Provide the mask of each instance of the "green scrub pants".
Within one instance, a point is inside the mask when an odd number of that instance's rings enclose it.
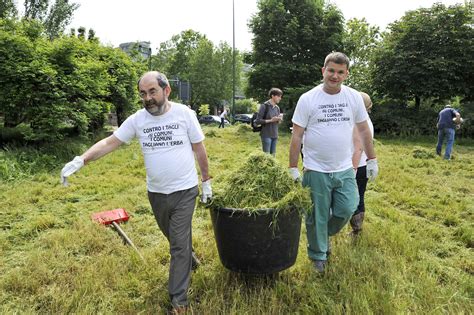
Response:
[[[305,171],[303,178],[303,187],[310,187],[313,206],[312,212],[308,213],[305,220],[308,245],[308,255],[311,260],[327,260],[326,254],[328,250],[329,237],[339,232],[347,223],[355,211],[359,202],[358,190],[353,169],[351,168],[344,171],[332,173],[325,173],[314,171]]]

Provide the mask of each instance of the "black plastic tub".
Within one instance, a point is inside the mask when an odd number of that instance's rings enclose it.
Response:
[[[278,213],[274,222],[274,209],[259,210],[250,214],[247,210],[227,208],[215,208],[210,210],[217,247],[222,264],[231,271],[250,274],[273,274],[289,268],[295,263],[298,251],[301,227],[301,218],[298,210],[287,211]]]

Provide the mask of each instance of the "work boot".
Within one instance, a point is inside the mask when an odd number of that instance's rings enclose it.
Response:
[[[362,227],[364,219],[365,212],[360,212],[357,214],[353,215],[350,221],[350,224],[353,230],[351,234],[354,236],[356,236],[360,234],[362,230]]]
[[[192,269],[193,271],[197,269],[200,265],[201,263],[194,251],[192,251]]]
[[[186,306],[177,306],[179,307],[175,307],[171,308],[168,314],[172,315],[185,314],[192,314],[192,310]]]
[[[316,271],[320,274],[324,273],[327,262],[326,260],[314,260],[313,262],[313,266]]]

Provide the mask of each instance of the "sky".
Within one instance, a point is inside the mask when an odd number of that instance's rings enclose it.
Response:
[[[188,28],[205,35],[216,45],[223,41],[233,46],[232,0],[135,0],[131,1],[117,0],[73,0],[73,2],[80,4],[68,29],[82,26],[88,29],[92,28],[103,44],[107,44],[116,47],[123,42],[150,41],[154,53],[161,42],[165,42]],[[340,8],[346,20],[353,18],[364,18],[372,25],[377,25],[383,30],[390,23],[401,18],[406,11],[413,10],[423,7],[430,7],[436,2],[440,2],[446,5],[462,4],[464,0],[384,0],[327,0]],[[235,10],[235,46],[239,51],[251,50],[251,42],[252,36],[247,25],[249,20],[257,11],[257,0],[234,0]]]

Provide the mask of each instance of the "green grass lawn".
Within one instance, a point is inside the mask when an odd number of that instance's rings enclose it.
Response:
[[[375,142],[380,170],[376,183],[370,183],[366,195],[366,221],[363,234],[356,243],[348,235],[348,227],[332,239],[333,254],[326,274],[322,277],[315,274],[306,254],[306,238],[303,224],[298,257],[295,265],[273,277],[246,277],[226,270],[220,262],[215,243],[209,211],[201,205],[196,208],[193,224],[194,248],[204,264],[193,274],[190,292],[191,305],[195,314],[395,314],[403,313],[464,314],[473,313],[474,283],[474,146],[471,141],[455,143],[453,160],[445,161],[433,154],[436,138],[419,140],[379,139]],[[57,169],[0,182],[0,314],[22,313],[57,314],[71,313],[162,314],[169,308],[167,285],[169,262],[168,243],[158,228],[147,200],[143,159],[137,142],[132,142],[98,161],[92,163],[70,178],[70,187],[59,186],[59,173],[64,161],[58,161]],[[225,176],[242,165],[250,153],[260,150],[259,136],[244,127],[235,126],[223,129],[204,127],[214,190],[218,188]],[[123,227],[145,258],[143,263],[130,247],[124,246],[117,233],[91,222],[91,213],[123,207],[133,216]],[[288,164],[289,134],[282,134],[278,143],[277,159],[285,169]],[[5,152],[0,161],[4,169],[9,168]]]

